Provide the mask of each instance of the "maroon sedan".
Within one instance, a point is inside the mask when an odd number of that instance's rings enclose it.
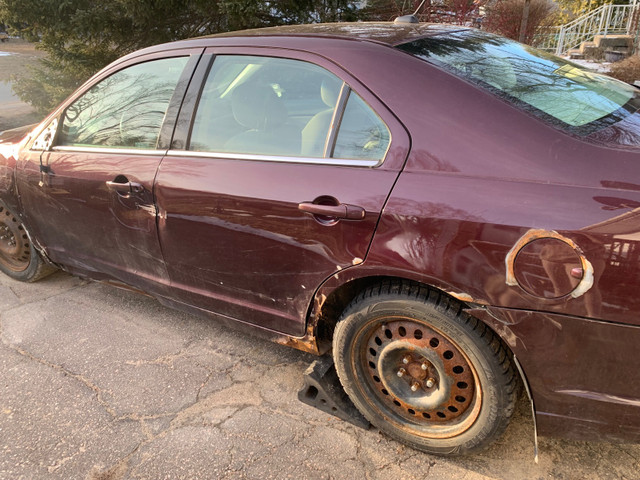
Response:
[[[212,316],[310,353],[332,353],[343,388],[363,415],[385,433],[423,451],[442,454],[465,453],[486,445],[504,432],[522,384],[530,394],[539,433],[581,439],[640,440],[640,275],[640,97],[636,88],[509,40],[470,29],[439,25],[358,23],[274,28],[176,42],[141,50],[118,60],[94,76],[36,128],[4,132],[0,144],[0,270],[17,280],[34,281],[59,268],[77,275],[119,283],[149,292],[164,304]]]

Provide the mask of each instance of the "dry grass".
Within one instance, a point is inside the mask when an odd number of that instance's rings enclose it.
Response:
[[[7,52],[13,55],[0,57],[0,81],[9,81],[13,75],[23,75],[28,74],[28,66],[36,63],[39,59],[44,57],[46,54],[40,50],[36,50],[35,44],[30,43],[20,39],[12,39],[8,41],[0,44],[0,52]]]
[[[640,57],[634,54],[633,56],[611,64],[608,75],[628,83],[632,83],[637,80],[640,80]]]

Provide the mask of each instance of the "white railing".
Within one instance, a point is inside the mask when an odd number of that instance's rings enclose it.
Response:
[[[638,7],[637,0],[633,0],[628,5],[615,5],[609,4],[603,5],[571,22],[559,27],[559,31],[548,34],[544,32],[539,40],[543,49],[552,50],[555,42],[555,55],[561,55],[571,49],[579,47],[582,42],[591,40],[597,35],[631,34],[632,28],[637,28],[634,19]]]
[[[557,48],[560,31],[562,27],[560,26],[553,26],[549,27],[543,27],[537,30],[534,36],[532,43],[533,46],[539,49],[555,53]]]

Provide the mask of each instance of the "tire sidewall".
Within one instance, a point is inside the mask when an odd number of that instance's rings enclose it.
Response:
[[[500,368],[489,348],[480,347],[482,340],[470,325],[461,320],[455,313],[432,304],[406,298],[400,298],[392,294],[365,299],[349,307],[338,324],[334,336],[334,357],[338,374],[346,391],[356,406],[370,422],[384,432],[402,442],[429,453],[449,453],[462,452],[477,448],[486,443],[494,436],[500,408],[506,407],[505,400],[499,389]],[[451,339],[468,358],[475,371],[482,393],[482,403],[476,420],[467,430],[456,436],[444,439],[436,439],[410,434],[383,418],[363,397],[369,395],[367,388],[359,378],[361,366],[356,355],[352,356],[350,346],[367,326],[381,318],[395,316],[410,317],[435,329]]]

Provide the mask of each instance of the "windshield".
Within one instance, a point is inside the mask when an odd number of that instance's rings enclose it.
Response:
[[[508,39],[473,30],[455,32],[421,39],[399,45],[398,48],[431,63],[435,64],[494,92],[522,108],[556,125],[581,135],[586,135],[623,119],[640,108],[640,102],[636,88],[607,76],[589,71],[573,63]]]

